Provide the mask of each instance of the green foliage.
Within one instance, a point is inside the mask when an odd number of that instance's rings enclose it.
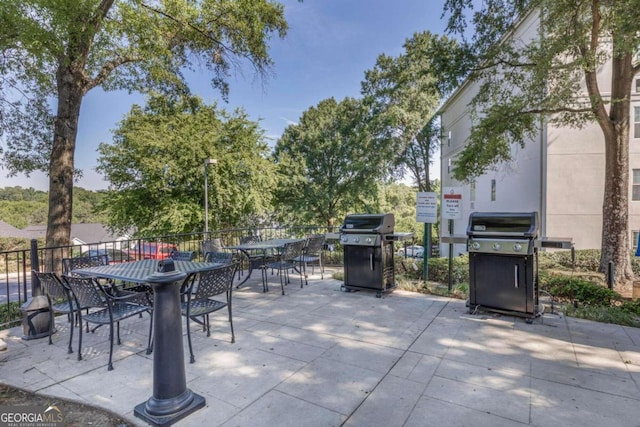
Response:
[[[33,188],[25,189],[21,187],[0,188],[0,216],[1,220],[17,228],[21,229],[31,225],[45,225],[47,222],[48,196],[47,192],[34,190]],[[72,223],[104,223],[107,217],[97,208],[104,196],[103,192],[94,192],[75,186],[74,193],[74,209]]]
[[[395,58],[383,54],[378,57],[374,68],[365,72],[365,79],[362,83],[363,102],[368,111],[366,120],[369,131],[380,147],[388,147],[389,157],[394,167],[399,167],[402,176],[407,169],[420,191],[430,191],[429,167],[440,140],[440,129],[434,117],[442,96],[454,87],[463,74],[459,72],[459,49],[456,41],[443,36],[436,36],[427,31],[421,33],[417,33],[405,41],[403,53]]]
[[[363,125],[363,112],[360,102],[350,97],[338,102],[331,97],[305,111],[297,124],[288,126],[277,143],[274,154],[279,176],[275,195],[279,209],[281,221],[289,223],[296,221],[308,223],[323,223],[332,228],[341,223],[346,214],[361,211],[377,210],[378,184],[382,181],[388,158],[386,149],[371,139]]]
[[[18,324],[21,320],[20,303],[16,302],[6,303],[0,304],[0,325],[9,324]]]
[[[544,285],[540,284],[555,298],[565,302],[568,301],[578,300],[581,304],[592,305],[602,305],[609,306],[616,302],[621,300],[620,294],[601,285],[580,277],[570,276],[556,274],[554,275],[549,275]]]
[[[145,109],[135,105],[115,132],[114,144],[100,144],[97,170],[102,173],[110,184],[110,191],[106,193],[100,206],[108,216],[108,226],[120,231],[135,229],[139,235],[155,235],[194,232],[204,228],[204,159],[217,159],[217,164],[206,165],[211,229],[220,229],[238,226],[246,227],[270,211],[270,195],[274,180],[272,163],[267,159],[268,148],[258,124],[249,120],[244,112],[238,110],[232,114],[205,104],[197,97],[174,99],[157,96],[150,99]]]
[[[440,257],[438,258],[431,258],[428,260],[429,268],[429,280],[448,284],[449,278],[449,259],[445,257]],[[452,284],[457,285],[469,282],[469,264],[468,254],[452,258]]]
[[[106,91],[119,90],[182,95],[189,93],[185,72],[204,67],[211,75],[211,84],[226,98],[229,90],[228,81],[232,70],[240,64],[249,64],[262,77],[273,63],[267,51],[272,35],[285,36],[287,29],[283,5],[271,0],[162,0],[151,2],[128,0],[109,1],[87,0],[59,0],[53,1],[23,0],[0,2],[0,128],[5,150],[0,152],[2,166],[11,173],[42,170],[57,178],[50,181],[49,193],[56,204],[49,205],[47,243],[51,245],[68,244],[73,202],[71,197],[74,179],[77,175],[74,162],[78,124],[83,97],[94,88],[100,87]],[[188,205],[177,205],[169,221],[189,216]],[[169,228],[168,222],[150,225],[157,229]],[[56,114],[50,109],[49,101],[56,106]]]

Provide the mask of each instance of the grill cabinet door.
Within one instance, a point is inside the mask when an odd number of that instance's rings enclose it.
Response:
[[[534,310],[533,269],[530,261],[525,257],[498,255],[479,253],[471,253],[470,258],[470,304],[483,306],[489,308],[533,314]]]
[[[382,289],[382,275],[381,252],[381,247],[354,246],[350,245],[344,247],[345,261],[344,272],[345,270],[345,285],[375,289]]]

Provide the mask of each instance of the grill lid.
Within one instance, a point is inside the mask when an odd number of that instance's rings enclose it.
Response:
[[[343,224],[340,228],[340,233],[367,233],[388,234],[394,232],[395,220],[394,215],[390,213],[385,214],[350,214],[346,216]]]
[[[474,212],[469,215],[469,222],[467,230],[467,235],[471,237],[514,237],[537,238],[538,234],[539,223],[538,212]]]

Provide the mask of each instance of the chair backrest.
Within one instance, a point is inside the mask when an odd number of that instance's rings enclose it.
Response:
[[[190,261],[194,260],[196,255],[195,251],[172,251],[170,254],[170,258],[177,261]]]
[[[281,260],[286,261],[294,260],[293,259],[302,255],[307,240],[299,240],[301,241],[290,242],[285,244],[282,251],[281,256]]]
[[[240,244],[255,243],[259,242],[261,241],[261,237],[258,235],[250,235],[248,236],[244,236],[240,238]]]
[[[62,277],[71,291],[77,303],[81,307],[103,307],[107,305],[105,300],[106,294],[100,289],[100,285],[94,278],[87,277],[63,275]]]
[[[93,267],[103,265],[108,265],[108,254],[103,254],[95,256],[84,256],[69,258],[62,258],[63,270],[64,275],[73,275],[72,271],[75,269],[82,268]]]
[[[321,254],[325,239],[325,235],[319,234],[317,235],[313,235],[308,237],[304,251],[305,255],[314,256],[320,256]]]
[[[192,299],[202,299],[222,294],[231,291],[234,277],[237,266],[237,263],[232,263],[224,266],[202,271],[198,273],[198,278],[193,282],[198,284],[194,292],[192,288],[191,291]]]
[[[208,252],[218,252],[224,250],[224,245],[219,237],[214,239],[206,240],[201,242],[201,253],[203,254],[203,258]]]
[[[204,262],[216,263],[231,264],[234,260],[234,253],[229,251],[209,251],[211,252],[206,252],[204,258]]]
[[[48,296],[53,300],[61,299],[63,298],[68,300],[70,295],[69,294],[69,290],[59,277],[55,273],[51,272],[38,272],[34,270],[33,272],[37,277],[44,295]]]

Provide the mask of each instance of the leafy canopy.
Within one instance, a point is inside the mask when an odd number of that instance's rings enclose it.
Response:
[[[146,107],[134,106],[115,132],[115,139],[112,145],[103,143],[99,147],[100,155],[98,169],[110,183],[110,187],[101,206],[108,213],[108,226],[121,231],[134,229],[138,235],[155,235],[201,231],[204,226],[204,159],[217,159],[217,164],[207,165],[210,226],[219,229],[247,224],[248,219],[270,210],[270,192],[273,185],[273,165],[267,158],[268,148],[258,124],[249,120],[244,112],[239,110],[231,114],[219,109],[214,105],[206,105],[198,97],[170,98],[157,96],[150,98]]]
[[[368,125],[373,138],[382,146],[387,146],[397,174],[402,176],[407,168],[421,191],[429,191],[429,166],[440,139],[439,127],[435,114],[443,96],[453,89],[463,74],[465,56],[455,40],[437,36],[427,32],[417,33],[405,41],[403,53],[395,58],[383,54],[378,57],[375,67],[371,70],[366,71],[361,90],[364,98],[364,104],[368,109]]]
[[[99,86],[107,91],[122,90],[131,92],[189,94],[185,73],[203,67],[211,73],[211,83],[225,99],[229,91],[228,78],[233,70],[249,63],[259,75],[265,74],[272,64],[267,44],[273,33],[283,38],[287,30],[283,6],[277,2],[265,0],[165,0],[151,1],[129,0],[11,0],[0,2],[0,135],[4,144],[0,149],[2,164],[12,174],[37,170],[49,172],[49,156],[53,148],[54,118],[73,124],[78,118],[60,116],[60,105],[73,105],[92,89]],[[52,111],[50,102],[58,109],[58,114]],[[75,144],[75,129],[72,141],[65,142]]]
[[[331,227],[343,219],[344,215],[359,210],[375,209],[378,183],[384,178],[388,159],[384,148],[371,139],[364,124],[361,102],[350,97],[338,102],[330,97],[303,113],[298,124],[288,126],[277,143],[274,154],[278,169],[279,183],[275,195],[283,219],[324,223]]]

